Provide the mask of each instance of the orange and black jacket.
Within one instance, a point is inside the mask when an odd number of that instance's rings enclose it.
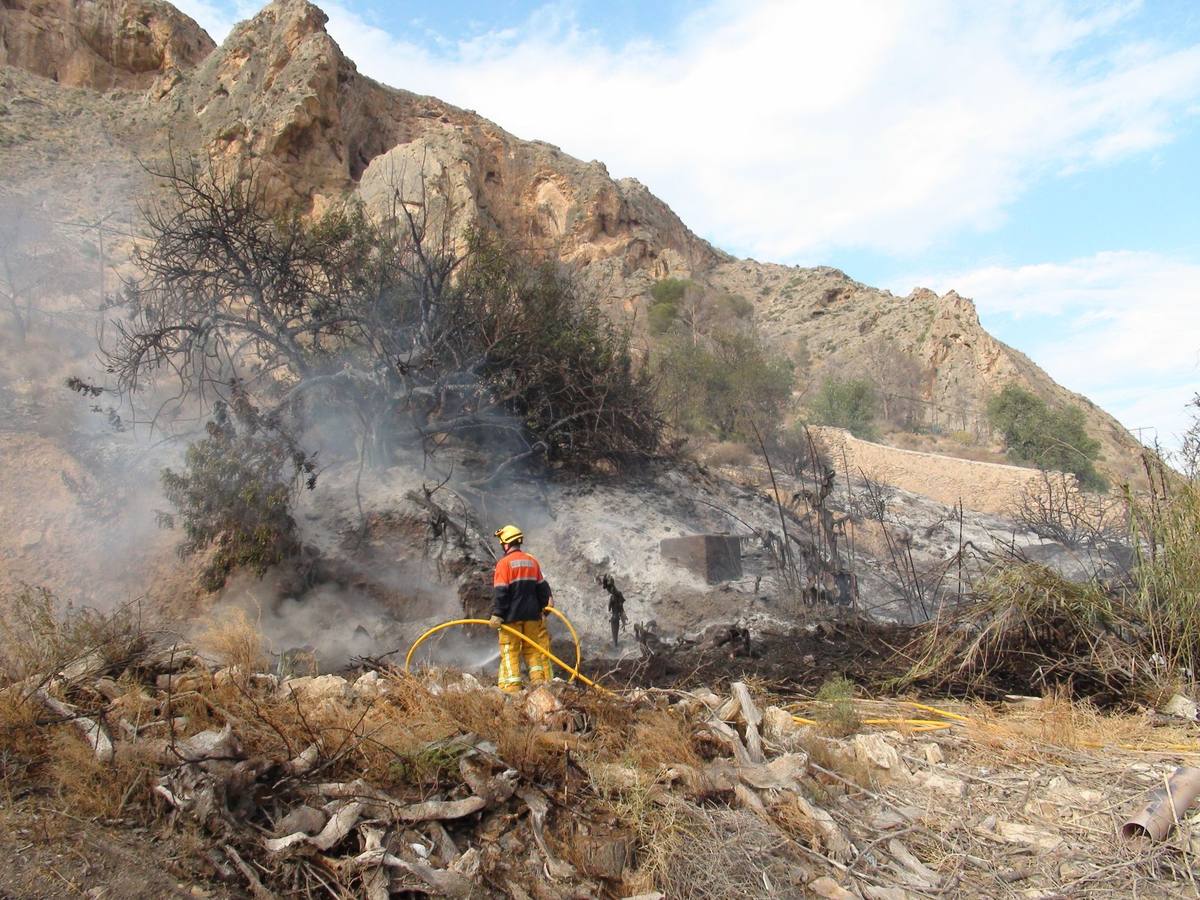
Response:
[[[505,622],[529,621],[541,618],[551,596],[550,586],[543,576],[538,562],[534,557],[518,549],[513,549],[506,553],[496,564],[493,583],[494,588],[492,614],[500,616]]]

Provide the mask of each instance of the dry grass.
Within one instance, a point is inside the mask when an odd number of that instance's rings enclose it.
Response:
[[[1200,744],[1195,727],[1181,720],[1177,723],[1165,723],[1141,712],[1129,713],[1105,712],[1086,702],[1073,701],[1067,692],[1059,690],[1039,700],[998,709],[982,704],[975,705],[971,710],[971,723],[964,733],[972,741],[987,747],[1014,761],[1038,760],[1058,750],[1077,751],[1108,750],[1167,755],[1192,754],[1200,757]]]
[[[990,446],[982,442],[974,435],[968,432],[956,431],[944,436],[938,436],[899,431],[894,431],[884,434],[884,440],[887,444],[909,450],[953,457],[972,461],[1006,465],[1013,465],[1010,459],[997,447]]]
[[[51,734],[46,749],[46,761],[42,776],[73,814],[83,818],[117,818],[127,813],[132,806],[148,807],[150,799],[146,792],[150,777],[158,773],[160,768],[158,761],[146,752],[127,752],[108,764],[98,761],[91,749],[73,730],[59,729]]]
[[[90,815],[114,815],[130,800],[130,789],[144,782],[145,767],[139,760],[119,759],[107,767],[96,762],[94,753],[74,729],[63,725],[47,728],[57,720],[32,698],[33,690],[47,683],[52,675],[74,669],[89,672],[92,678],[123,668],[149,647],[153,639],[136,603],[121,607],[109,614],[62,604],[47,590],[28,588],[2,599],[0,619],[0,785],[9,802],[36,782],[45,782],[65,803]]]
[[[1141,626],[1134,610],[1095,583],[1072,583],[1045,566],[1012,562],[998,565],[979,582],[971,599],[917,629],[916,637],[899,653],[910,669],[897,683],[898,688],[918,683],[935,690],[965,691],[996,700],[1006,694],[1050,691],[1066,685],[1075,697],[1111,704],[1138,699],[1155,685],[1147,651],[1135,640]]]
[[[764,811],[715,783],[705,766],[717,754],[728,768],[727,752],[699,743],[706,714],[663,691],[622,699],[556,686],[559,707],[536,719],[524,700],[469,686],[451,673],[432,679],[385,672],[377,699],[343,697],[339,681],[330,680],[328,696],[289,694],[267,676],[251,674],[256,643],[251,622],[221,622],[223,645],[240,668],[216,670],[201,664],[177,674],[169,694],[158,690],[142,668],[131,667],[103,697],[81,684],[59,684],[64,699],[92,715],[103,715],[110,732],[122,718],[145,728],[147,753],[121,753],[112,765],[99,764],[76,730],[18,702],[15,690],[0,693],[0,798],[41,790],[48,804],[80,816],[150,822],[158,815],[147,786],[171,766],[149,749],[168,746],[173,734],[159,720],[183,716],[174,741],[232,722],[247,759],[279,763],[316,744],[321,752],[316,782],[346,782],[361,778],[403,803],[463,795],[464,733],[494,744],[496,757],[553,796],[546,838],[561,856],[582,867],[597,832],[637,848],[621,882],[605,885],[618,897],[656,890],[674,898],[799,896],[816,873],[846,874],[821,858],[832,851],[828,826],[789,793],[763,792]],[[969,800],[927,789],[919,779],[884,777],[849,744],[814,729],[796,735],[790,749],[806,751],[810,762],[798,794],[828,813],[855,848],[873,848],[858,861],[855,875],[886,884],[895,876],[878,859],[891,859],[878,815],[917,809],[901,840],[940,874],[958,873],[955,890],[983,897],[1011,893],[1000,874],[1012,868],[1013,846],[979,833],[987,816],[1043,829],[1061,827],[1037,818],[1056,810],[1046,791],[1059,772],[1082,785],[1116,794],[1109,810],[1085,809],[1061,828],[1100,873],[1112,852],[1106,818],[1119,815],[1118,802],[1153,787],[1158,771],[1139,772],[1132,760],[1164,761],[1167,744],[1196,744],[1186,727],[1157,728],[1143,715],[1114,716],[1072,701],[1064,689],[1037,703],[998,709],[979,704],[960,708],[970,720],[928,737],[888,736],[917,775],[922,768],[972,784]],[[860,700],[846,679],[831,679],[804,712],[825,707],[841,733],[860,730],[864,719],[920,715],[898,701]],[[447,826],[471,846],[480,845],[479,829],[523,820],[516,800],[508,810]],[[1158,866],[1177,879],[1177,862],[1160,854],[1132,861],[1117,882],[1126,891]],[[1059,888],[1073,881],[1049,861],[1029,884]],[[946,755],[945,763],[925,763],[920,743],[935,739]],[[293,865],[259,855],[253,863],[277,875]],[[487,869],[483,878],[504,885],[515,869]],[[239,849],[262,854],[257,832],[251,828]],[[964,854],[987,861],[989,868],[961,868]],[[216,839],[207,832],[194,851],[201,859]],[[272,780],[271,802],[279,802],[289,785]],[[280,893],[303,890],[274,881]]]
[[[774,820],[788,836],[806,846],[819,846],[821,839],[821,833],[815,821],[795,797],[787,797],[772,805],[770,811]]]
[[[615,814],[633,830],[639,840],[638,870],[624,881],[625,891],[631,894],[659,891],[670,897],[709,898],[760,898],[774,894],[769,885],[789,896],[803,888],[808,874],[784,835],[752,813],[725,808],[704,808],[672,795],[654,795],[650,790],[636,790],[625,793],[614,805]]]
[[[0,794],[9,805],[36,787],[44,789],[75,816],[117,818],[133,807],[147,808],[149,800],[146,788],[151,774],[159,770],[158,761],[145,751],[125,751],[110,762],[100,762],[76,729],[60,723],[18,689],[12,688],[0,693]]]
[[[258,673],[268,671],[270,667],[270,654],[257,624],[251,621],[243,610],[233,607],[226,607],[218,613],[219,617],[206,628],[198,637],[199,646],[215,655],[220,661],[245,673]]]
[[[57,672],[71,664],[94,658],[94,668],[122,666],[147,647],[153,636],[138,603],[127,604],[107,614],[91,608],[63,604],[47,589],[27,587],[20,591],[0,598],[0,684],[11,683],[37,675]]]
[[[815,698],[817,705],[812,712],[812,717],[819,722],[824,733],[833,736],[843,736],[855,733],[861,729],[861,722],[853,702],[855,687],[854,682],[840,675],[826,680],[820,687]]]
[[[43,728],[38,725],[37,709],[34,705],[24,701],[20,692],[10,688],[0,691],[0,786],[6,803],[12,803],[16,795],[30,782],[40,761],[45,757],[47,736]]]
[[[636,767],[652,771],[668,766],[681,765],[696,768],[702,763],[694,745],[691,730],[677,713],[671,710],[653,710],[638,718],[632,728],[626,730],[628,740],[625,750],[625,757]]]

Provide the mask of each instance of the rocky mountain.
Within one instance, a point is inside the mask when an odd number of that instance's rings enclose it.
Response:
[[[149,188],[142,164],[161,164],[170,151],[256,167],[276,202],[313,213],[355,192],[373,209],[416,197],[437,215],[452,216],[455,231],[476,223],[496,228],[534,253],[553,254],[573,264],[627,312],[644,307],[649,286],[660,277],[683,277],[749,298],[766,337],[805,365],[878,369],[882,347],[911,356],[921,363],[920,399],[931,422],[979,422],[986,397],[1008,382],[1023,384],[1049,401],[1079,405],[1103,446],[1104,466],[1119,479],[1137,476],[1139,444],[1115,420],[1087,400],[1060,387],[1025,356],[995,340],[981,327],[973,302],[952,292],[942,297],[920,288],[905,298],[872,288],[829,268],[804,269],[731,258],[692,233],[662,201],[634,179],[612,179],[600,161],[582,162],[543,142],[521,140],[470,111],[372,81],[361,74],[325,30],[326,14],[305,0],[278,0],[235,28],[220,48],[189,18],[159,0],[5,0],[0,7],[0,62],[4,62],[4,105],[0,109],[0,167],[5,172],[3,190],[28,196],[69,219],[113,213],[133,223],[132,206]]]
[[[440,193],[461,225],[480,220],[539,252],[552,252],[581,265],[616,259],[624,270],[643,269],[660,274],[709,267],[724,257],[690,232],[666,205],[633,179],[613,180],[600,162],[583,163],[544,143],[519,140],[487,120],[433,98],[385,87],[361,75],[325,30],[326,14],[304,0],[280,0],[235,28],[220,49],[195,24],[165,4],[117,2],[13,5],[6,1],[0,11],[9,110],[4,126],[6,172],[31,176],[11,179],[8,189],[55,186],[60,206],[77,209],[130,202],[125,189],[92,196],[97,181],[133,171],[135,159],[160,160],[171,146],[177,155],[193,154],[257,165],[275,201],[314,212],[356,190],[370,203],[387,203],[397,188],[407,201],[420,191]],[[103,160],[102,172],[88,151],[55,127],[68,117],[107,134],[127,158]],[[30,82],[27,72],[52,79],[58,85]],[[12,108],[18,103],[35,108],[29,116]],[[72,170],[72,184],[55,177]],[[91,90],[64,92],[65,85]]]
[[[158,0],[104,0],[83,3],[6,0],[0,10],[0,61],[4,62],[5,99],[0,114],[0,151],[6,191],[24,195],[68,219],[122,211],[131,223],[131,206],[149,189],[142,164],[161,164],[169,151],[257,166],[276,202],[314,212],[354,192],[378,210],[397,197],[427,199],[460,228],[477,223],[496,228],[534,252],[554,254],[578,266],[627,310],[637,308],[655,278],[687,277],[751,299],[764,334],[790,355],[816,365],[871,367],[883,345],[918,359],[922,367],[921,398],[937,421],[978,421],[985,396],[1013,380],[1056,402],[1081,404],[1115,474],[1126,478],[1136,471],[1137,444],[1119,424],[1085,399],[1063,390],[1020,353],[996,341],[981,327],[972,302],[951,292],[942,298],[922,289],[902,298],[868,287],[831,268],[802,269],[729,258],[689,231],[668,207],[633,179],[613,180],[600,162],[583,163],[544,143],[521,140],[481,117],[438,100],[383,86],[361,75],[325,30],[325,13],[303,0],[279,0],[236,28],[220,48],[189,18]]]

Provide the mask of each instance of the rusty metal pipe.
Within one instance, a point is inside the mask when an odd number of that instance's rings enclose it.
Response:
[[[1168,780],[1165,786],[1154,794],[1143,808],[1121,827],[1122,838],[1148,837],[1152,840],[1162,840],[1176,823],[1183,820],[1189,807],[1200,794],[1200,768],[1179,766]]]

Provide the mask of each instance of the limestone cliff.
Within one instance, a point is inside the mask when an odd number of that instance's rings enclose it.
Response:
[[[214,50],[214,42],[203,29],[168,3],[149,0],[5,0],[0,3],[0,65],[18,66],[68,86],[106,90],[114,88],[146,88],[158,75],[173,70],[190,68]]]
[[[170,120],[177,137],[185,133],[184,146],[234,160],[254,160],[276,200],[316,210],[358,188],[371,206],[389,203],[398,190],[405,201],[424,201],[427,194],[443,194],[459,224],[481,221],[532,249],[582,264],[617,259],[625,269],[647,267],[665,272],[710,264],[720,255],[692,234],[667,207],[634,181],[614,182],[600,162],[583,163],[542,142],[521,141],[487,120],[433,98],[385,87],[361,75],[325,30],[326,14],[303,0],[278,0],[235,29],[222,46],[193,71],[162,85],[153,101],[171,109]]]
[[[438,100],[382,85],[362,75],[326,31],[326,15],[306,0],[277,0],[235,29],[218,49],[192,21],[158,0],[0,0],[0,57],[6,101],[0,105],[0,189],[36,196],[40,204],[72,217],[122,211],[133,221],[132,206],[151,186],[140,163],[161,164],[170,151],[254,166],[278,205],[314,212],[353,194],[377,211],[399,200],[422,203],[432,216],[450,217],[452,233],[474,224],[496,229],[532,253],[559,257],[585,272],[618,309],[637,310],[654,280],[671,275],[693,278],[754,301],[756,319],[769,340],[814,370],[826,365],[879,368],[881,348],[915,357],[921,367],[920,400],[941,425],[978,420],[987,397],[1008,382],[1021,383],[1051,401],[1080,404],[1104,447],[1107,467],[1121,478],[1136,473],[1138,444],[1112,417],[1058,385],[1020,353],[997,341],[982,328],[972,302],[953,293],[940,297],[923,289],[901,298],[859,283],[833,268],[802,269],[730,258],[692,233],[670,208],[634,179],[613,180],[602,163],[577,160],[544,142],[520,140],[486,119]]]

